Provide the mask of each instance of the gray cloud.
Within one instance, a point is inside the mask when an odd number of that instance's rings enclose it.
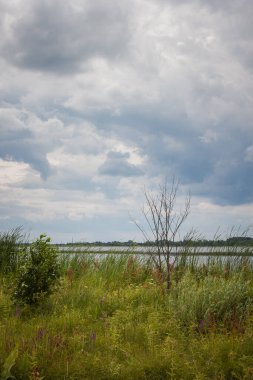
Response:
[[[152,177],[158,174],[170,177],[174,175],[178,176],[184,184],[193,189],[194,193],[203,196],[208,196],[215,202],[222,205],[229,204],[241,204],[253,201],[253,195],[252,191],[253,185],[253,164],[251,156],[252,144],[252,124],[251,119],[238,116],[238,108],[233,110],[231,117],[227,117],[214,123],[207,120],[207,126],[194,126],[193,122],[181,114],[172,118],[160,116],[158,109],[152,108],[147,111],[142,110],[138,113],[128,113],[112,118],[110,124],[115,123],[114,134],[129,144],[137,144],[140,154],[146,157],[147,161],[143,169],[148,176]],[[109,157],[100,170],[101,174],[108,173],[112,175],[118,174],[120,166],[118,164],[121,157]],[[105,117],[107,127],[110,122]],[[241,124],[243,119],[243,127]]]
[[[99,1],[94,2],[88,1],[79,4],[68,1],[62,2],[58,0],[45,0],[37,2],[30,0],[18,8],[6,34],[3,52],[8,61],[20,67],[44,71],[63,72],[71,72],[80,68],[83,62],[97,56],[118,58],[126,49],[129,36],[127,18],[128,12],[127,7],[114,0],[109,2]]]
[[[56,219],[63,221],[62,228],[68,231],[69,223],[87,212],[91,220],[77,224],[79,229],[90,224],[95,213],[111,218],[111,212],[125,212],[140,192],[141,185],[153,184],[163,177],[176,175],[199,201],[203,200],[204,207],[217,208],[225,219],[224,210],[231,210],[230,219],[240,210],[242,220],[250,220],[248,209],[252,207],[253,169],[253,112],[252,91],[253,87],[252,64],[253,39],[252,18],[253,3],[249,1],[169,0],[137,0],[133,2],[75,0],[62,2],[58,0],[26,1],[5,2],[0,0],[1,57],[0,102],[0,165],[6,185],[0,188],[1,198],[6,200],[3,206],[3,218],[17,215],[20,197],[26,220],[38,220],[38,216],[54,225]],[[34,206],[29,206],[32,195]],[[44,181],[31,168],[39,172]],[[117,211],[112,206],[118,202]],[[22,196],[16,196],[16,188]]]
[[[143,175],[143,171],[137,166],[129,163],[127,160],[130,156],[128,155],[130,154],[111,151],[107,154],[107,158],[103,165],[101,165],[99,169],[99,173],[102,175],[113,176],[127,177],[138,176]]]
[[[48,161],[46,155],[50,148],[49,148],[53,141],[48,140],[48,145],[36,138],[33,132],[26,124],[27,115],[11,109],[0,109],[0,131],[1,135],[0,144],[0,157],[6,160],[22,162],[28,163],[32,168],[39,172],[42,178],[45,179],[50,175],[51,169]]]

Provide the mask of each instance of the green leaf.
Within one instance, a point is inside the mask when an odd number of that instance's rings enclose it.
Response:
[[[18,346],[16,346],[11,352],[4,362],[3,369],[1,375],[1,380],[4,380],[15,379],[15,375],[14,377],[11,373],[11,370],[15,364],[18,357]]]

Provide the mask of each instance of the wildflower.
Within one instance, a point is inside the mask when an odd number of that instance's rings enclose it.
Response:
[[[37,336],[38,340],[41,340],[44,336],[46,332],[46,329],[44,328],[40,328],[37,333]]]
[[[204,331],[205,327],[205,323],[203,319],[201,319],[199,323],[199,330],[202,334]]]
[[[92,341],[96,341],[96,337],[97,338],[96,332],[92,332],[90,337]]]

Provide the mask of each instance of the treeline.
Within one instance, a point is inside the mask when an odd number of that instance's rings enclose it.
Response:
[[[180,246],[209,247],[232,246],[253,246],[253,237],[244,237],[238,236],[240,237],[232,237],[222,240],[212,240],[204,239],[190,240],[186,240],[174,242],[169,242],[170,245],[175,247]],[[156,246],[157,242],[153,241],[139,242],[135,242],[132,240],[122,242],[118,241],[100,242],[102,241],[88,242],[69,242],[65,244],[68,246],[87,246],[91,247],[93,246],[102,247],[108,246],[113,247],[113,246],[117,247],[130,246],[128,247],[141,246]]]

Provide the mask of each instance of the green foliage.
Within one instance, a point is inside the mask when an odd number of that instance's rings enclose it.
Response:
[[[18,303],[32,305],[37,304],[47,296],[52,293],[54,287],[60,274],[60,270],[58,261],[56,249],[50,245],[50,238],[45,235],[41,235],[24,253],[22,263],[19,268],[17,278],[16,284],[13,294],[14,300]]]
[[[38,361],[36,356],[36,352],[35,354],[34,351],[30,357],[30,368],[31,366],[29,380],[43,380],[44,378],[45,377],[40,375],[40,371]]]
[[[191,324],[197,326],[201,329],[205,329],[219,322],[226,322],[232,318],[240,321],[245,318],[247,311],[251,305],[252,293],[248,284],[243,278],[241,273],[234,275],[227,279],[220,277],[208,275],[203,278],[199,279],[191,273],[189,271],[173,289],[170,296],[171,306],[176,313],[178,320],[185,326],[189,327]]]
[[[235,269],[228,272],[226,266],[209,265],[208,267],[194,266],[192,262],[180,264],[180,275],[173,270],[171,290],[167,292],[157,273],[148,265],[131,255],[118,257],[112,255],[105,259],[94,256],[80,256],[61,261],[61,281],[57,291],[52,293],[50,302],[33,307],[11,305],[10,294],[1,290],[3,286],[0,282],[0,302],[3,315],[0,319],[0,375],[10,360],[13,364],[8,375],[21,379],[48,379],[105,380],[114,379],[121,380],[174,379],[191,380],[202,379],[249,380],[253,379],[252,299],[253,277],[251,267],[244,267],[243,271]],[[17,344],[19,348],[13,359],[7,359]],[[201,323],[202,317],[205,323],[204,328]],[[52,248],[47,241],[46,247]]]
[[[16,362],[16,361],[18,357],[18,347],[16,346],[10,353],[8,357],[5,360],[1,374],[1,380],[17,379],[16,378],[16,377],[12,375],[11,371]]]
[[[23,236],[21,226],[8,232],[0,233],[0,272],[4,274],[8,273],[13,272],[17,269],[20,253],[21,244],[23,240]]]

